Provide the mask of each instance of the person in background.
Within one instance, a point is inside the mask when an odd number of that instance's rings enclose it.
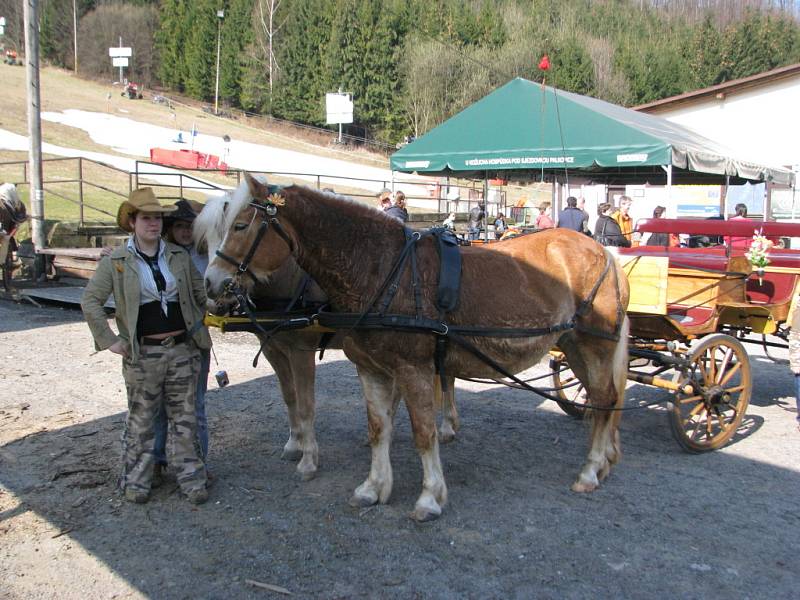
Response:
[[[539,214],[535,221],[535,227],[539,229],[554,228],[554,223],[550,215],[551,210],[551,206],[550,202],[542,202],[539,207]]]
[[[650,246],[675,247],[681,245],[677,234],[655,232],[650,235],[645,245]],[[658,205],[653,212],[653,218],[655,219],[662,218],[667,208]]]
[[[174,212],[175,207],[161,205],[150,187],[133,191],[117,212],[117,225],[131,234],[126,242],[101,259],[83,294],[81,306],[97,350],[108,350],[122,357],[122,369],[127,391],[128,411],[123,436],[123,469],[118,483],[126,500],[136,503],[148,502],[154,469],[155,416],[162,407],[166,410],[170,430],[169,461],[178,469],[177,480],[181,490],[192,504],[201,504],[208,499],[206,470],[198,447],[195,409],[196,387],[200,358],[198,350],[210,348],[210,337],[206,328],[197,324],[202,323],[207,299],[202,278],[185,250],[161,239],[164,213]],[[117,334],[109,326],[104,305],[113,293]]]
[[[592,235],[589,226],[589,220],[590,216],[588,212],[586,211],[585,206],[586,203],[585,198],[582,197],[578,199],[577,207],[583,214],[582,228],[582,232],[590,237]]]
[[[504,214],[501,212],[499,212],[494,222],[495,232],[494,230],[495,239],[500,240],[504,234],[508,229]]]
[[[632,199],[628,196],[624,195],[619,197],[619,206],[618,210],[613,212],[611,216],[617,223],[623,236],[630,242],[633,240],[633,220],[629,213],[632,203]],[[625,247],[631,247],[630,243]]]
[[[386,211],[390,209],[392,205],[391,196],[391,192],[388,188],[384,188],[377,196],[377,198],[383,210]]]
[[[584,212],[577,207],[578,203],[577,197],[569,196],[566,200],[566,208],[559,213],[557,226],[560,228],[564,228],[573,230],[577,232],[583,232],[584,222]]]
[[[483,227],[483,223],[486,217],[485,206],[484,200],[480,199],[477,205],[471,209],[469,214],[468,229],[469,240],[477,240]]]
[[[20,267],[21,263],[14,253],[18,250],[14,236],[19,225],[28,220],[26,208],[19,196],[14,183],[5,183],[0,186],[0,264],[4,264],[9,253],[12,255],[11,266],[13,270]]]
[[[611,217],[613,207],[610,203],[606,202],[598,205],[598,219],[596,225],[594,237],[596,241],[604,246],[621,247],[631,247],[631,239],[624,236],[616,220]]]
[[[746,237],[737,237],[731,236],[728,241],[731,248],[736,250],[740,250],[744,251],[749,249],[752,241],[752,236]],[[735,206],[735,215],[729,219],[732,221],[751,220],[748,217],[748,211],[747,206],[743,203],[737,203]]]
[[[406,207],[406,198],[404,193],[398,190],[395,194],[395,198],[394,205],[385,210],[386,214],[395,218],[404,223],[408,221],[409,217],[409,214]]]
[[[451,212],[447,218],[443,221],[442,226],[447,229],[455,230],[455,226],[456,214],[455,212]]]
[[[188,252],[197,271],[203,277],[208,266],[208,253],[198,251],[194,243],[192,226],[195,219],[202,209],[202,204],[189,200],[181,199],[176,204],[178,210],[164,216],[164,240],[182,247]],[[200,365],[196,387],[195,412],[197,423],[197,436],[202,458],[207,467],[207,460],[209,444],[209,436],[205,403],[210,365],[210,349],[200,349]],[[167,418],[166,411],[162,409],[157,414],[155,424],[155,442],[154,446],[155,464],[153,487],[158,487],[163,482],[167,464],[166,450],[167,428]],[[207,477],[211,481],[211,475],[207,468]]]

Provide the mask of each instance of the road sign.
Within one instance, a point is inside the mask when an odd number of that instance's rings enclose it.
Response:
[[[129,66],[129,62],[127,57],[113,57],[112,59],[112,63],[113,67],[127,67]]]
[[[353,103],[352,94],[339,92],[341,93],[326,93],[326,111],[327,115],[326,124],[347,124],[353,122]]]
[[[109,56],[113,58],[114,57],[132,57],[132,47],[109,47]]]

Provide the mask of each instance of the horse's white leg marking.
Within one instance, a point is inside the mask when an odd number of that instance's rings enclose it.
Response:
[[[415,442],[423,466],[423,488],[410,517],[420,522],[432,520],[439,517],[447,500],[447,489],[441,464],[436,428],[434,403],[435,387],[435,375],[432,369],[428,370],[409,366],[396,369],[396,381],[405,400],[412,426]]]
[[[358,372],[365,398],[368,416],[369,437],[372,449],[372,458],[369,476],[355,491],[349,502],[352,507],[363,507],[388,502],[393,487],[393,477],[390,459],[390,451],[393,429],[393,419],[400,396],[393,389],[395,383],[391,380],[358,367]]]
[[[590,492],[596,489],[602,480],[606,478],[610,471],[611,465],[619,461],[621,454],[618,427],[621,416],[621,412],[593,411],[589,454],[586,462],[571,489],[576,492]],[[596,389],[605,389],[607,394],[611,393],[615,395],[613,406],[618,408],[623,405],[628,366],[627,356],[628,321],[626,317],[620,335],[620,341],[614,351],[610,380],[604,388],[600,387]],[[600,395],[589,393],[589,398],[596,398]],[[594,373],[601,373],[601,370],[595,370]]]
[[[299,460],[297,467],[298,472],[305,481],[314,477],[318,469],[318,446],[315,438],[314,359],[312,352],[292,350],[273,341],[264,346],[264,353],[276,372],[287,411],[290,425],[289,438],[284,447],[281,457],[286,460]]]

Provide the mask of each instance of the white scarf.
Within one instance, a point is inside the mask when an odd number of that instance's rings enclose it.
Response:
[[[128,238],[127,245],[128,249],[136,259],[137,268],[139,273],[140,289],[140,305],[155,301],[160,301],[162,312],[166,318],[168,311],[168,302],[178,300],[178,293],[176,281],[168,267],[165,255],[166,246],[163,241],[159,239],[158,260],[158,267],[166,282],[165,292],[159,292],[151,267],[138,252],[134,240],[134,236],[132,235]]]

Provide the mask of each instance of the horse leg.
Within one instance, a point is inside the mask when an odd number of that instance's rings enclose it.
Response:
[[[565,353],[571,367],[585,387],[588,399],[593,405],[602,408],[622,408],[627,377],[628,359],[627,346],[628,322],[626,317],[619,339],[616,343],[597,340],[585,335],[574,344],[566,344],[570,351]],[[590,448],[587,460],[571,488],[575,492],[593,492],[608,475],[612,465],[620,460],[621,452],[618,429],[621,412],[605,410],[591,410],[591,419]],[[613,357],[610,370],[607,359],[610,355]]]
[[[442,412],[442,420],[439,430],[439,441],[444,444],[449,443],[455,440],[456,433],[460,428],[460,422],[457,407],[455,401],[455,397],[454,386],[455,378],[448,378],[448,392],[443,392],[441,388],[441,381],[438,375],[435,379],[435,392],[436,408]]]
[[[315,477],[319,466],[318,447],[315,436],[315,398],[314,394],[315,374],[314,353],[306,350],[297,350],[275,342],[270,342],[264,348],[264,353],[276,372],[288,414],[290,426],[289,438],[284,447],[281,457],[286,460],[298,460],[297,470],[301,478],[306,481]]]
[[[369,476],[354,492],[348,503],[354,507],[365,507],[388,502],[393,487],[393,477],[390,456],[390,451],[393,429],[393,422],[400,396],[392,379],[357,367],[365,398],[368,418],[368,432],[371,448],[372,458]]]
[[[423,489],[410,516],[418,522],[430,521],[439,517],[447,500],[447,490],[440,458],[436,427],[434,403],[435,385],[435,376],[433,372],[427,373],[416,367],[408,366],[396,370],[396,381],[405,400],[411,423],[416,447],[423,465]]]

